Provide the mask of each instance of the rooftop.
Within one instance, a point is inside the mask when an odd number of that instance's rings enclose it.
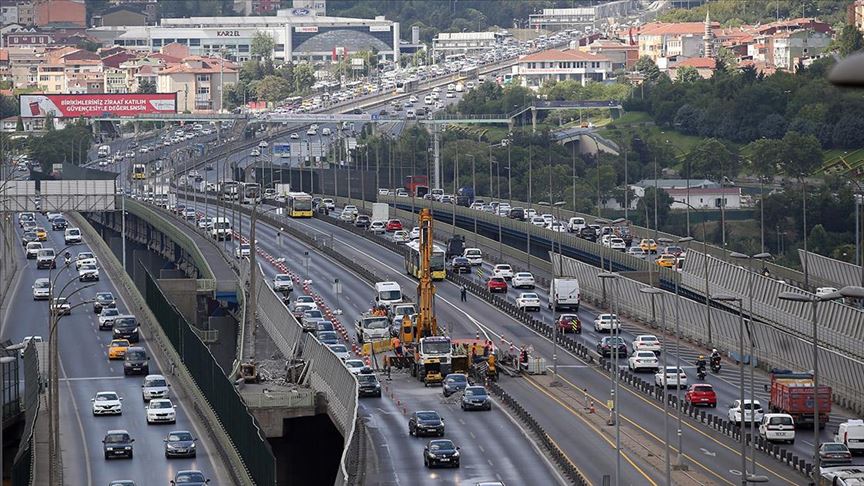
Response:
[[[675,68],[688,67],[692,67],[698,69],[712,69],[712,70],[716,68],[716,60],[713,58],[708,58],[701,57],[697,58],[689,58],[679,62],[671,67]]]
[[[705,28],[704,22],[661,23],[657,22],[644,25],[639,31],[638,35],[671,35],[704,34]],[[711,29],[719,28],[720,24],[716,22],[711,22]]]
[[[524,62],[553,61],[610,61],[607,57],[592,53],[583,52],[579,50],[571,49],[550,49],[521,57],[519,61]]]

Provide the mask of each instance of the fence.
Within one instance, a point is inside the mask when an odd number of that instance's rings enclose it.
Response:
[[[35,445],[34,434],[40,406],[40,398],[43,388],[43,384],[39,368],[39,352],[47,353],[47,343],[37,344],[31,341],[25,349],[23,358],[24,368],[24,382],[25,390],[23,406],[25,413],[25,425],[19,448],[14,458],[12,469],[12,486],[28,486],[32,483],[34,476],[34,449]]]
[[[848,286],[857,286],[864,285],[864,277],[861,266],[840,261],[811,252],[806,252],[800,248],[798,251],[802,267],[807,267],[810,279],[825,282],[827,285],[839,287]]]
[[[193,378],[198,387],[204,395],[230,437],[255,483],[259,485],[276,485],[275,459],[269,444],[254,418],[248,411],[232,382],[227,377],[206,346],[193,331],[191,326],[168,300],[150,273],[146,272],[144,293],[147,304]]]
[[[660,323],[664,312],[667,328],[674,329],[676,312],[682,338],[701,342],[708,333],[708,322],[712,326],[713,345],[728,352],[738,353],[739,317],[729,312],[709,311],[705,306],[685,297],[676,297],[672,292],[665,292],[659,300],[653,300],[651,295],[638,291],[646,285],[622,277],[615,280],[615,284],[607,283],[607,289],[616,311],[643,322]],[[812,369],[812,341],[803,336],[797,336],[768,322],[747,322],[755,343],[754,357],[774,368],[805,370]],[[858,413],[864,412],[864,362],[844,356],[830,348],[819,347],[820,379],[832,386],[835,400],[842,406],[851,408]],[[560,262],[563,275],[578,278],[583,296],[598,301],[602,298],[603,281],[598,275],[598,269],[564,256]],[[557,262],[558,255],[553,255],[553,260]]]

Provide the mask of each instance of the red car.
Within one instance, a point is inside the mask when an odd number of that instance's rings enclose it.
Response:
[[[717,397],[712,385],[701,383],[691,385],[686,392],[685,397],[686,402],[694,406],[701,405],[712,407],[716,407],[717,403]]]
[[[508,289],[508,285],[505,279],[501,277],[492,277],[487,282],[487,287],[490,293],[501,292],[506,293]]]
[[[396,219],[390,219],[386,224],[386,231],[388,232],[392,232],[396,231],[404,229],[403,228],[403,226],[400,220]]]
[[[571,333],[581,334],[582,329],[580,320],[576,314],[561,314],[557,322],[559,332],[564,333]]]

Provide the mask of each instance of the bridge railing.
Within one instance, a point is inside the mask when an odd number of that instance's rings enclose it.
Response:
[[[812,252],[806,252],[801,248],[798,251],[802,267],[807,266],[809,269],[809,278],[823,282],[829,286],[843,287],[844,286],[858,286],[862,285],[862,270],[860,265],[856,265],[844,262],[817,254]]]

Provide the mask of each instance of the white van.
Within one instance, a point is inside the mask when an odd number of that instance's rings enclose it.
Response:
[[[792,416],[784,413],[769,413],[764,415],[758,429],[759,436],[768,441],[777,442],[783,441],[793,443],[795,438],[795,425]]]
[[[376,295],[375,300],[377,305],[383,305],[388,307],[392,304],[401,303],[403,299],[401,288],[397,282],[387,281],[389,282],[377,282],[375,285],[375,289]]]
[[[568,231],[572,233],[579,233],[582,229],[586,227],[586,223],[584,218],[578,217],[570,217],[568,224]]]
[[[467,259],[469,263],[473,266],[478,265],[482,265],[483,258],[482,251],[478,248],[466,248],[463,252],[463,257]]]
[[[67,228],[64,233],[64,240],[66,245],[77,244],[82,242],[82,236],[79,228]]]
[[[229,241],[232,240],[232,226],[229,218],[219,217],[213,219],[212,227],[210,231],[212,238],[218,241],[225,240]]]
[[[99,158],[108,157],[111,153],[111,149],[110,145],[102,145],[98,147],[98,151],[97,154]]]
[[[838,432],[834,441],[845,444],[853,454],[864,452],[864,420],[860,419],[851,419],[839,425]]]
[[[578,312],[580,303],[580,289],[578,280],[574,278],[555,278],[550,282],[549,297],[549,306],[551,310],[556,311],[560,309],[569,309]]]

